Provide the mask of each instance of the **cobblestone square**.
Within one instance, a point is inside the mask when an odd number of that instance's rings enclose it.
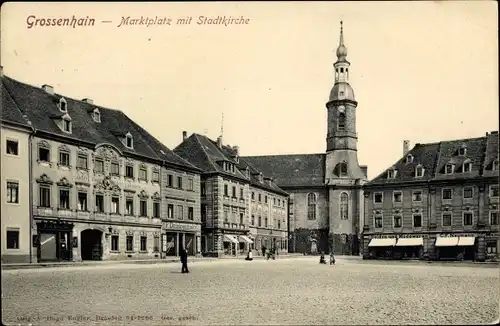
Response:
[[[137,325],[198,324],[262,324],[331,324],[389,324],[396,325],[419,324],[481,324],[490,323],[499,317],[499,277],[497,268],[478,265],[457,265],[351,260],[339,258],[335,266],[319,265],[317,257],[302,257],[290,259],[242,261],[228,260],[190,263],[190,274],[180,274],[180,264],[129,265],[129,264],[2,271],[2,318],[4,324],[40,324],[44,325],[91,324]]]

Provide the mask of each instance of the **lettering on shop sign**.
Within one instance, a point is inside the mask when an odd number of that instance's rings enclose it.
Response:
[[[195,224],[188,224],[171,222],[167,222],[165,227],[167,228],[165,229],[172,229],[191,230],[195,230],[199,229],[199,225]]]
[[[440,236],[438,237],[459,237],[457,236],[466,237],[473,237],[478,236],[478,234],[466,233],[443,233],[438,235]]]
[[[425,239],[429,238],[429,235],[427,234],[388,234],[390,235],[385,234],[383,235],[373,235],[372,238],[386,239],[387,238],[425,238]]]

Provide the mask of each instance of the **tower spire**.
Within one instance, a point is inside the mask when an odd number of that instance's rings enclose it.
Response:
[[[220,136],[222,139],[223,133],[223,128],[224,118],[224,114],[222,111],[221,124],[221,129]]]
[[[339,45],[336,52],[338,60],[339,61],[346,61],[347,51],[347,49],[344,44],[343,25],[343,21],[340,21],[340,26],[341,24],[340,31],[340,38]]]
[[[340,32],[340,40],[339,45],[344,45],[343,32],[343,22],[341,19],[340,24],[341,25]]]

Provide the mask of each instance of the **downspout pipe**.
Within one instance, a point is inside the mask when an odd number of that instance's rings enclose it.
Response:
[[[30,217],[29,218],[30,222],[29,229],[29,247],[30,263],[33,263],[33,247],[36,243],[33,243],[33,220],[34,222],[33,210],[33,158],[32,160],[33,155],[32,151],[33,145],[33,139],[37,130],[29,123],[32,131],[28,139],[28,144],[29,174],[29,213]]]

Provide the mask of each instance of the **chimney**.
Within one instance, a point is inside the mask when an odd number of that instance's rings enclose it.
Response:
[[[83,99],[82,100],[82,101],[89,104],[93,104],[93,100],[89,98],[85,98]]]
[[[49,94],[53,95],[54,93],[54,88],[50,85],[44,84],[46,85],[42,85],[42,89],[48,93]]]
[[[235,152],[236,156],[239,156],[239,146],[233,146],[233,151]]]
[[[404,140],[403,143],[403,156],[407,156],[405,155],[409,152],[410,142],[409,140]]]
[[[3,77],[3,66],[0,65],[0,76]]]
[[[187,138],[187,131],[183,131],[182,133],[183,139],[184,142]]]
[[[217,139],[217,146],[220,148],[222,148],[222,136],[219,136]]]

